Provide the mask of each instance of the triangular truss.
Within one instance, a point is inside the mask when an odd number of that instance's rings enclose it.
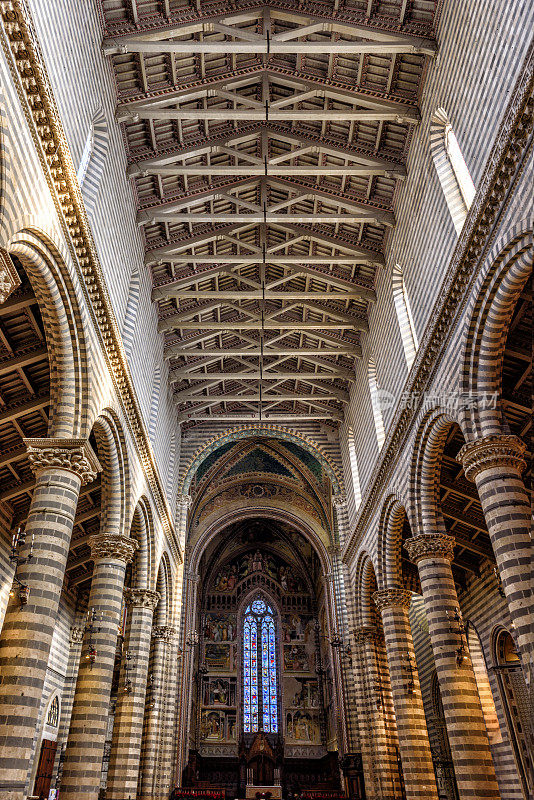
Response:
[[[107,29],[102,51],[113,59],[119,89],[116,120],[124,125],[129,152],[128,175],[135,180],[139,202],[138,219],[146,240],[146,263],[151,270],[174,394],[181,420],[201,421],[288,420],[342,420],[363,332],[368,331],[367,308],[375,301],[374,276],[384,262],[383,247],[394,228],[393,200],[398,182],[404,180],[406,157],[412,130],[419,120],[417,97],[426,58],[436,53],[431,14],[419,15],[414,3],[402,3],[397,19],[376,16],[371,1],[364,10],[345,10],[336,2],[323,6],[247,4],[226,14],[212,13],[210,4],[197,2],[196,13],[165,0],[156,16],[142,13],[142,4],[132,0],[128,15],[120,16],[113,0],[102,0]]]

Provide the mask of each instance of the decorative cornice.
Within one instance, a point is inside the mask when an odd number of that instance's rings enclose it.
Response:
[[[92,536],[89,542],[93,559],[109,559],[125,561],[126,563],[130,563],[138,546],[136,541],[132,538],[115,534],[108,534],[105,533]]]
[[[126,588],[124,591],[124,595],[127,605],[138,608],[147,608],[154,611],[159,601],[161,596],[159,592],[147,589],[138,589]]]
[[[531,148],[531,135],[534,100],[532,95],[534,50],[532,46],[523,65],[483,174],[479,182],[477,191],[450,262],[448,270],[432,312],[401,398],[407,395],[419,398],[414,405],[397,403],[389,431],[363,497],[355,527],[346,544],[343,558],[347,563],[353,556],[370,520],[378,505],[383,489],[390,483],[389,478],[424,400],[425,390],[433,377],[440,359],[453,332],[453,323],[463,309],[468,288],[477,277],[480,264],[486,252],[494,224],[506,203],[508,190],[526,159]]]
[[[12,292],[21,284],[21,280],[8,252],[2,248],[0,248],[0,304],[3,304]]]
[[[527,446],[518,436],[503,434],[487,436],[465,444],[458,453],[456,460],[463,465],[465,475],[468,480],[474,481],[481,472],[497,467],[509,466],[521,472],[526,468],[526,461],[524,455]]]
[[[421,535],[410,538],[404,542],[404,546],[408,553],[409,558],[413,563],[417,564],[420,560],[428,558],[444,558],[452,561],[454,557],[454,549],[455,541],[453,537],[445,534],[437,534],[429,535]]]
[[[401,588],[394,587],[377,591],[373,593],[372,597],[377,607],[381,612],[385,609],[392,607],[399,607],[407,609],[410,607],[412,596],[411,592]]]
[[[94,481],[98,473],[102,469],[97,457],[87,440],[83,439],[28,438],[23,440],[28,452],[28,459],[33,472],[36,476],[41,470],[56,468],[69,471],[80,477],[82,485]]]
[[[164,489],[159,476],[154,456],[137,399],[120,333],[89,224],[74,165],[38,42],[28,10],[22,0],[0,0],[0,19],[3,25],[2,44],[41,164],[54,202],[67,244],[80,279],[103,351],[137,449],[138,455],[153,495],[164,530],[178,560],[182,560],[181,548],[175,534],[172,518]]]

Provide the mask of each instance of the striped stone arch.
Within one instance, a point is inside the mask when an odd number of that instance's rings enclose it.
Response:
[[[408,507],[408,515],[412,525],[413,536],[425,534],[434,535],[438,533],[447,534],[444,521],[439,510],[439,484],[441,460],[446,439],[451,426],[455,424],[461,425],[459,420],[453,418],[449,411],[439,409],[430,410],[423,418],[415,438],[410,475],[410,501]]]
[[[345,494],[344,484],[339,470],[322,450],[319,445],[308,437],[296,433],[280,426],[266,424],[260,425],[245,425],[220,434],[207,441],[193,456],[186,468],[177,495],[184,495],[188,493],[191,482],[198,468],[208,455],[221,446],[227,443],[250,437],[265,437],[290,441],[302,447],[317,459],[325,471],[331,481],[333,494]]]
[[[366,552],[362,552],[359,557],[356,570],[355,586],[356,588],[356,607],[359,625],[364,626],[375,626],[378,620],[376,607],[371,596],[378,586],[377,571],[370,554]]]
[[[141,497],[138,501],[133,514],[130,532],[130,536],[137,541],[138,547],[136,551],[133,563],[133,588],[142,589],[151,589],[151,566],[153,562],[154,536],[154,530],[152,514],[149,503],[146,497]]]
[[[109,532],[115,534],[121,534],[128,529],[127,521],[130,517],[128,511],[130,486],[127,450],[123,430],[115,413],[109,409],[102,412],[95,421],[92,429],[97,443],[98,457],[102,467],[101,532]]]
[[[402,535],[404,520],[407,515],[406,506],[396,491],[391,491],[387,495],[381,511],[378,536],[378,573],[377,577],[379,589],[383,589],[402,586],[401,552],[402,544]]]
[[[89,432],[89,379],[87,367],[87,346],[85,334],[85,316],[79,304],[73,278],[59,249],[46,234],[39,230],[26,228],[14,234],[7,245],[8,252],[20,260],[27,274],[36,296],[43,321],[49,357],[51,384],[51,403],[48,436],[53,437],[82,437]]]
[[[532,238],[534,227],[534,215],[521,221],[496,242],[486,260],[486,267],[473,292],[473,297],[468,313],[468,323],[464,340],[461,373],[461,392],[481,398],[495,394],[502,395],[501,379],[506,341],[515,306],[521,292],[532,271]],[[468,441],[483,437],[502,433],[502,414],[499,404],[493,408],[491,403],[474,403],[474,409],[466,409],[464,424]]]

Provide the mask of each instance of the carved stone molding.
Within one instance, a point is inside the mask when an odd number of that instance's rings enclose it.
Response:
[[[140,608],[147,608],[154,611],[159,601],[161,596],[159,592],[147,589],[137,589],[125,588],[124,593],[126,603],[130,606]]]
[[[92,482],[102,469],[97,457],[86,439],[27,438],[23,440],[27,449],[29,462],[33,472],[37,475],[39,471],[55,467],[69,471],[79,476],[83,485]]]
[[[452,562],[454,556],[454,551],[455,539],[448,535],[439,533],[431,535],[421,535],[413,537],[404,542],[404,546],[408,553],[409,559],[416,564],[422,559],[436,557],[441,558],[445,558]]]
[[[383,638],[380,630],[375,625],[362,625],[357,627],[353,630],[354,638],[357,643],[374,642]]]
[[[380,611],[392,607],[399,607],[408,609],[411,603],[412,598],[412,594],[409,590],[393,587],[392,588],[381,590],[374,592],[372,596],[376,606]]]
[[[172,626],[154,626],[152,630],[152,637],[156,639],[162,639],[169,642],[178,637],[179,633],[178,629]]]
[[[114,534],[107,534],[105,533],[92,536],[89,542],[91,550],[91,554],[94,559],[114,559],[123,561],[130,563],[138,546],[136,541],[132,538]]]
[[[70,635],[69,640],[71,645],[78,644],[83,641],[84,632],[84,628],[82,627],[73,626],[70,631]]]
[[[457,461],[463,465],[465,475],[468,480],[474,481],[478,474],[488,469],[497,467],[510,466],[522,472],[526,467],[526,461],[524,457],[526,446],[523,441],[514,435],[501,434],[503,435],[487,436],[466,444],[462,447],[457,456]]]
[[[0,248],[0,304],[4,303],[12,292],[22,283],[10,256],[8,252],[2,248]]]

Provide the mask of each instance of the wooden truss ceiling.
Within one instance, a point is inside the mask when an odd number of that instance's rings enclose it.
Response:
[[[128,174],[135,182],[139,219],[146,241],[146,262],[151,271],[180,420],[237,422],[248,419],[342,419],[370,304],[374,303],[375,272],[384,264],[383,245],[395,224],[394,205],[397,184],[405,178],[407,154],[413,128],[419,123],[418,100],[426,60],[437,51],[432,28],[438,0],[399,0],[393,2],[301,3],[233,3],[230,12],[217,3],[131,0],[101,0],[105,31],[103,51],[113,61],[118,91],[117,121],[122,124],[129,159]]]

